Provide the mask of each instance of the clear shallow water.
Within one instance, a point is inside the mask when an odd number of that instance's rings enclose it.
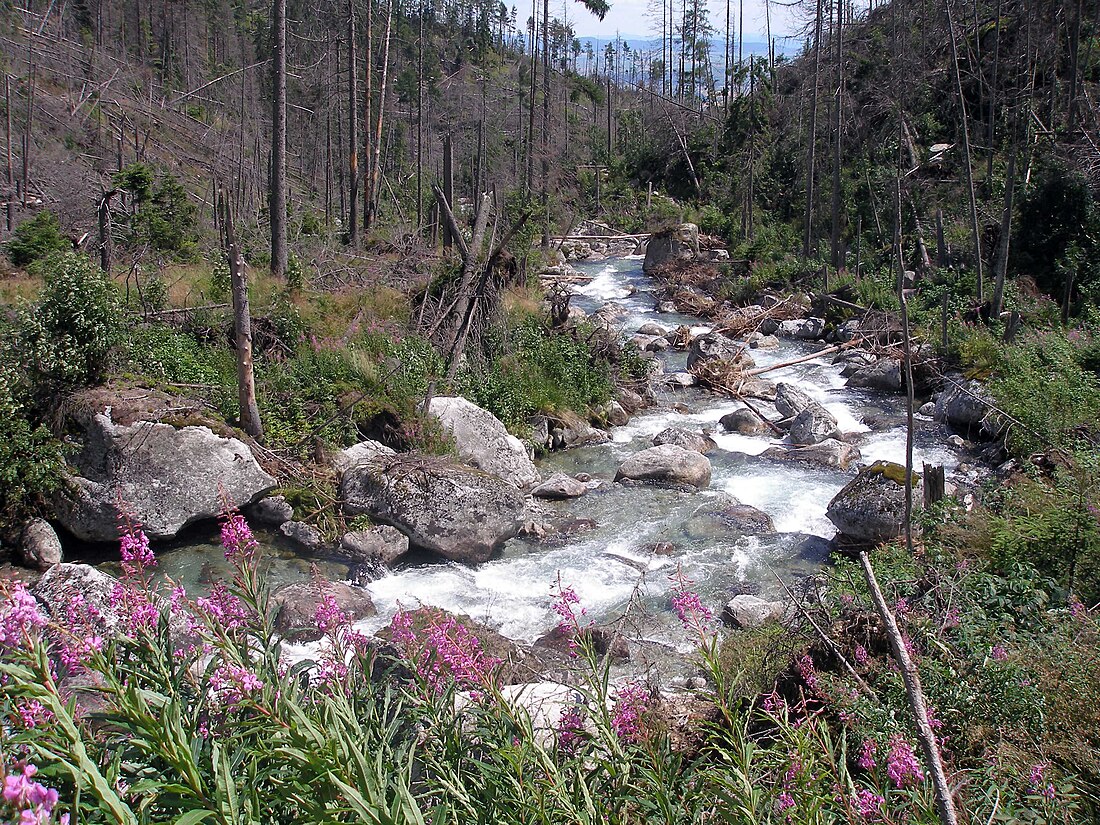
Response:
[[[577,500],[544,504],[556,520],[591,519],[596,526],[586,532],[542,542],[518,538],[507,543],[497,558],[478,566],[425,561],[400,568],[368,584],[379,615],[361,624],[369,632],[385,625],[399,606],[431,605],[482,620],[518,641],[532,641],[556,625],[549,594],[556,580],[574,588],[591,617],[602,622],[619,616],[630,607],[642,635],[678,648],[685,642],[669,606],[677,569],[690,580],[716,615],[731,595],[745,590],[780,595],[779,576],[789,583],[817,571],[827,560],[827,542],[836,532],[824,515],[828,502],[855,474],[771,461],[758,456],[780,440],[723,433],[718,420],[741,404],[693,388],[660,392],[661,404],[613,430],[611,443],[553,454],[538,463],[542,474],[585,472],[605,483]],[[793,383],[826,406],[837,418],[842,432],[855,433],[865,464],[880,459],[904,462],[905,438],[902,399],[846,389],[839,369],[825,357],[765,374],[766,379]],[[719,449],[710,455],[713,479],[708,489],[694,493],[652,486],[613,484],[616,469],[628,455],[651,445],[653,436],[668,426],[710,430]],[[640,256],[580,266],[593,280],[576,288],[574,303],[590,313],[611,302],[622,312],[618,322],[628,335],[647,323],[709,330],[698,318],[656,311],[652,285],[642,273]],[[220,551],[212,542],[192,542],[162,555],[162,569],[187,582],[206,583],[225,573]],[[706,515],[706,509],[720,504],[728,494],[771,515],[778,534],[755,537],[738,535]],[[946,432],[931,422],[919,419],[914,464],[926,461],[953,469],[958,459],[944,443]],[[751,352],[759,367],[778,363],[815,351],[811,344],[783,340],[778,350]],[[276,581],[307,578],[311,564],[283,550],[271,564]],[[684,352],[669,352],[661,355],[667,372],[683,369]],[[349,576],[347,565],[321,564],[321,572],[332,579]],[[657,542],[672,546],[665,555],[652,552]],[[865,415],[877,421],[874,432],[863,420]]]

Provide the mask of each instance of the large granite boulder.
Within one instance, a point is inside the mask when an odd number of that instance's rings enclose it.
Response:
[[[345,510],[349,515],[366,514],[375,520],[392,525],[408,536],[412,545],[451,560],[479,563],[488,560],[503,543],[517,534],[523,525],[525,498],[519,490],[496,477],[461,464],[420,456],[403,456],[358,464],[344,473],[339,487]]]
[[[532,495],[537,498],[554,499],[566,499],[575,498],[585,495],[589,489],[586,484],[564,473],[559,472],[554,474],[541,484],[532,489]]]
[[[615,480],[627,479],[685,484],[699,488],[708,486],[711,479],[711,462],[699,452],[671,444],[666,444],[646,449],[632,455],[619,467]]]
[[[773,460],[809,464],[832,469],[847,470],[852,463],[860,461],[861,453],[855,446],[830,438],[813,445],[797,446],[793,448],[779,446],[770,448],[763,453],[761,457]]]
[[[541,478],[521,441],[507,432],[503,423],[491,413],[462,397],[433,397],[427,409],[454,438],[460,458],[470,465],[493,475],[518,488],[527,488],[539,482]]]
[[[752,594],[742,594],[734,597],[727,603],[721,615],[722,622],[735,629],[754,629],[769,623],[782,621],[788,608],[783,602],[766,600]]]
[[[806,393],[795,386],[785,382],[781,382],[776,385],[776,390],[774,403],[777,410],[784,418],[792,418],[814,403],[814,399]]]
[[[794,320],[782,321],[779,325],[777,332],[780,337],[795,338],[805,340],[813,340],[823,337],[825,330],[825,323],[823,319],[812,317],[802,320]]]
[[[859,544],[876,544],[896,539],[903,532],[905,500],[904,486],[905,468],[897,464],[879,461],[864,469],[833,498],[827,507],[827,516],[842,535]],[[915,479],[914,500],[920,500],[919,479]]]
[[[744,435],[767,435],[772,432],[771,428],[758,416],[747,408],[742,408],[722,416],[719,423],[726,431],[738,433]]]
[[[699,233],[696,224],[685,223],[652,235],[646,245],[645,257],[643,263],[643,272],[647,273],[670,260],[690,259],[698,255],[699,245]]]
[[[715,360],[736,361],[747,369],[753,368],[755,363],[749,355],[747,348],[735,341],[717,332],[711,332],[697,337],[691,342],[688,352],[686,364],[689,371],[694,371],[698,365]]]
[[[676,427],[669,427],[657,434],[652,441],[655,446],[671,444],[704,454],[709,453],[717,449],[717,445],[709,435]]]
[[[354,467],[361,465],[387,461],[395,458],[397,454],[392,448],[373,440],[366,440],[357,443],[337,453],[332,459],[332,464],[337,473],[342,475]]]
[[[990,405],[994,403],[992,396],[981,382],[975,379],[967,380],[959,376],[949,376],[946,388],[936,398],[934,413],[935,420],[945,423],[973,437],[979,435],[992,435],[997,429],[996,414],[992,412]]]
[[[845,384],[849,387],[870,389],[885,392],[900,392],[903,388],[902,365],[898,359],[892,358],[881,358],[873,364],[859,369],[850,376]]]
[[[208,427],[190,426],[179,428],[166,424],[139,421],[127,426],[114,424],[108,415],[98,413],[88,425],[83,449],[74,462],[79,474],[73,478],[73,492],[57,502],[55,514],[58,523],[78,538],[89,541],[113,541],[119,539],[120,502],[153,540],[171,538],[192,522],[215,517],[227,507],[242,507],[258,500],[275,486],[275,479],[261,469],[247,445],[237,439],[216,435]]]
[[[94,624],[94,629],[102,635],[114,630],[119,622],[119,615],[113,606],[111,597],[118,580],[103,571],[86,564],[60,563],[48,569],[31,591],[52,620],[63,625],[68,621],[69,608],[75,598],[91,609],[81,611],[81,616]]]
[[[711,540],[721,540],[733,536],[756,535],[768,535],[776,532],[773,520],[767,513],[755,507],[743,503],[731,496],[724,494],[696,509],[685,523],[684,534],[694,539]]]
[[[834,437],[838,434],[838,423],[835,417],[817,402],[811,404],[797,414],[791,424],[789,436],[792,443],[799,445],[813,445]]]
[[[392,565],[408,553],[410,544],[408,537],[391,525],[378,525],[362,530],[352,531],[343,535],[334,555],[355,563]]]

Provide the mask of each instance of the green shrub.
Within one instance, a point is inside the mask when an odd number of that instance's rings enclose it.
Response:
[[[126,325],[123,307],[115,286],[100,269],[83,256],[70,253],[52,256],[36,264],[36,271],[45,279],[41,300],[20,312],[16,333],[18,354],[33,381],[45,390],[97,383],[106,376],[110,351],[121,341]]]
[[[38,512],[50,496],[62,486],[66,477],[64,460],[60,442],[43,426],[34,424],[28,419],[24,406],[19,399],[22,390],[15,365],[8,363],[0,363],[0,528],[14,528]]]
[[[33,218],[20,224],[15,230],[12,239],[6,244],[8,254],[14,266],[25,267],[53,253],[71,249],[71,243],[61,235],[57,218],[47,210],[43,210]]]
[[[195,224],[196,209],[184,188],[176,177],[168,173],[158,174],[146,164],[134,163],[114,175],[115,185],[129,193],[132,201],[132,213],[129,217],[127,242],[132,246],[147,244],[159,251],[173,254],[182,259],[192,259],[196,252],[195,243],[197,239]]]

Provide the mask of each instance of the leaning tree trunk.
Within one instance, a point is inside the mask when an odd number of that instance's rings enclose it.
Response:
[[[273,0],[273,84],[274,88],[273,107],[271,167],[270,183],[271,275],[280,278],[285,277],[288,259],[287,241],[286,190],[286,135],[287,129],[286,106],[287,81],[286,68],[286,0]]]
[[[807,164],[805,219],[803,246],[803,258],[810,258],[812,244],[814,211],[815,203],[816,147],[817,114],[820,79],[821,45],[823,4],[821,0],[817,0],[814,46],[814,65],[811,107],[808,129]]]

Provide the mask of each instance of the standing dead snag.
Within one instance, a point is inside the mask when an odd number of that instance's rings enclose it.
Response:
[[[252,352],[252,335],[245,265],[235,234],[232,213],[223,191],[219,198],[221,207],[225,246],[231,279],[231,289],[234,318],[234,334],[237,353],[238,390],[241,428],[254,439],[262,439],[263,431],[256,396]]]

